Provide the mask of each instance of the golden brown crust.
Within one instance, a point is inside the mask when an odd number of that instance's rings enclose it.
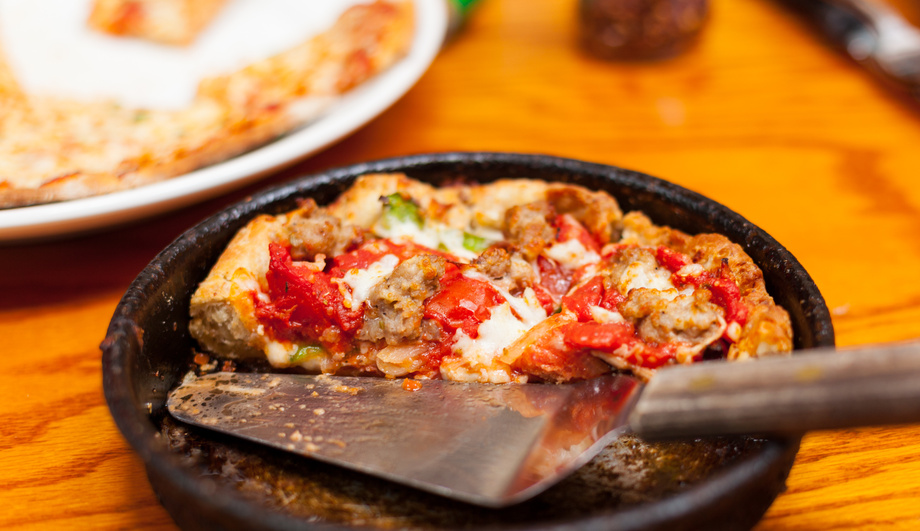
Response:
[[[0,208],[80,198],[131,188],[174,177],[258,147],[316,117],[332,98],[393,64],[409,47],[414,14],[410,2],[378,2],[350,7],[331,29],[295,48],[229,75],[204,80],[192,105],[177,111],[129,109],[110,103],[86,103],[24,96],[0,59],[0,103],[6,103],[0,113]]]
[[[263,215],[254,219],[235,236],[193,295],[190,303],[192,320],[189,327],[193,335],[206,350],[233,358],[261,355],[264,347],[264,338],[258,334],[258,322],[255,315],[255,308],[250,293],[253,289],[260,290],[265,288],[264,281],[269,265],[268,244],[279,239],[283,233],[286,216],[275,217]]]

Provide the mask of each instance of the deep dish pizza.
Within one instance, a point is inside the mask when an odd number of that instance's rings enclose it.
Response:
[[[654,224],[641,212],[623,214],[612,196],[569,184],[529,180],[504,180],[488,184],[435,187],[398,175],[366,175],[325,208],[306,198],[295,211],[275,216],[259,215],[237,234],[192,297],[190,331],[203,350],[228,358],[265,357],[275,367],[302,367],[310,371],[500,383],[534,381],[562,382],[594,377],[615,368],[647,378],[660,366],[714,358],[741,359],[790,353],[792,333],[788,314],[767,294],[761,272],[739,246],[717,234],[690,235]]]
[[[379,1],[355,5],[346,10],[330,29],[276,55],[250,64],[240,70],[202,79],[191,104],[179,109],[147,109],[126,107],[111,101],[80,101],[26,93],[17,82],[0,49],[0,208],[79,198],[127,189],[173,177],[229,158],[262,145],[313,120],[336,98],[397,62],[407,52],[413,36],[414,14],[411,1]],[[99,2],[97,6],[114,5],[147,6],[163,2]]]

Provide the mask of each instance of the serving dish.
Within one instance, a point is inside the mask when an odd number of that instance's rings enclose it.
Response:
[[[243,186],[317,152],[353,132],[382,113],[407,92],[426,71],[440,49],[448,25],[446,4],[440,0],[416,0],[416,30],[409,54],[392,67],[345,94],[313,122],[266,145],[233,158],[161,182],[104,195],[48,204],[0,210],[0,242],[13,242],[65,236],[129,222],[187,206]],[[45,85],[70,88],[70,92],[54,94],[79,98],[110,97],[130,103],[169,107],[188,90],[193,90],[199,78],[211,71],[210,61],[227,60],[219,55],[234,34],[224,35],[230,30],[245,29],[253,48],[239,51],[240,59],[258,51],[258,41],[272,41],[275,37],[269,27],[234,28],[234,20],[254,10],[256,14],[278,4],[275,9],[316,10],[331,25],[336,14],[361,0],[327,0],[310,8],[293,6],[290,1],[236,2],[253,6],[238,16],[214,21],[229,27],[226,31],[211,31],[190,50],[163,50],[164,46],[138,42],[124,42],[91,34],[83,22],[90,3],[86,0],[27,0],[0,0],[0,14],[8,14],[6,25],[21,41],[5,42],[11,64],[32,65],[28,76],[38,79],[37,91]],[[118,78],[123,83],[111,83],[111,76],[98,75],[95,85],[91,74],[111,70],[111,60],[123,68],[133,65],[159,66],[167,80],[151,78],[146,69],[135,69]],[[62,83],[54,75],[67,75],[80,68],[83,84]],[[120,90],[111,94],[94,92],[114,85]],[[70,49],[80,52],[65,60],[61,55]],[[323,30],[323,23],[316,23],[316,31]],[[80,58],[86,64],[70,64]],[[49,21],[48,12],[58,14]]]
[[[278,213],[294,208],[298,197],[310,196],[322,204],[334,198],[362,173],[398,171],[435,184],[460,178],[485,181],[508,177],[526,177],[571,182],[610,192],[625,210],[642,210],[656,222],[691,232],[720,232],[742,246],[763,271],[769,292],[792,316],[796,349],[834,345],[834,335],[829,313],[817,287],[795,258],[769,235],[727,208],[689,190],[643,174],[610,166],[541,155],[486,153],[447,153],[411,156],[359,164],[309,176],[264,191],[217,214],[186,232],[158,255],[131,285],[116,310],[102,346],[105,396],[117,425],[146,465],[150,481],[165,507],[181,527],[188,529],[322,529],[352,525],[424,528],[474,527],[640,529],[741,529],[753,526],[782,488],[798,447],[799,438],[723,438],[650,444],[626,435],[569,480],[528,503],[499,511],[475,508],[302,459],[279,455],[253,446],[177,426],[164,415],[165,395],[191,367],[193,342],[187,331],[189,297],[234,233],[257,213]]]

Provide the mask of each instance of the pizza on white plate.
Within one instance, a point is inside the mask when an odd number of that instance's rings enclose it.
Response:
[[[329,102],[397,62],[407,52],[413,36],[414,10],[411,1],[380,0],[348,8],[328,30],[304,40],[301,44],[233,72],[203,79],[191,104],[176,110],[129,108],[110,101],[79,101],[25,93],[0,54],[0,207],[11,207],[86,197],[131,188],[173,177],[229,158],[262,145],[314,119]]]
[[[299,367],[313,372],[441,379],[470,382],[563,382],[594,377],[616,369],[648,378],[661,366],[720,358],[735,360],[790,353],[793,342],[789,316],[767,293],[761,272],[739,246],[718,234],[691,235],[652,223],[642,212],[622,213],[613,196],[574,185],[523,179],[436,187],[397,174],[365,175],[331,204],[323,208],[307,197],[294,212],[256,217],[234,238],[192,297],[190,332],[204,351],[224,358],[265,358],[277,368]]]

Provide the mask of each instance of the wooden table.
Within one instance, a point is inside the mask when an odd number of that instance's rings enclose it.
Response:
[[[193,223],[260,187],[333,166],[382,157],[434,151],[487,150],[545,153],[619,165],[662,177],[721,201],[768,231],[796,255],[812,275],[832,308],[839,346],[901,340],[920,336],[920,107],[898,99],[857,66],[827,48],[819,38],[771,0],[713,0],[713,15],[698,47],[670,61],[614,65],[583,56],[575,46],[574,0],[484,0],[463,32],[447,46],[419,84],[379,119],[325,152],[254,187],[154,219],[99,234],[64,241],[0,247],[0,527],[20,529],[175,528],[149,488],[142,466],[112,423],[102,394],[99,345],[114,307],[131,280],[157,252]],[[920,529],[920,426],[811,433],[805,438],[786,490],[771,507],[757,530]]]

